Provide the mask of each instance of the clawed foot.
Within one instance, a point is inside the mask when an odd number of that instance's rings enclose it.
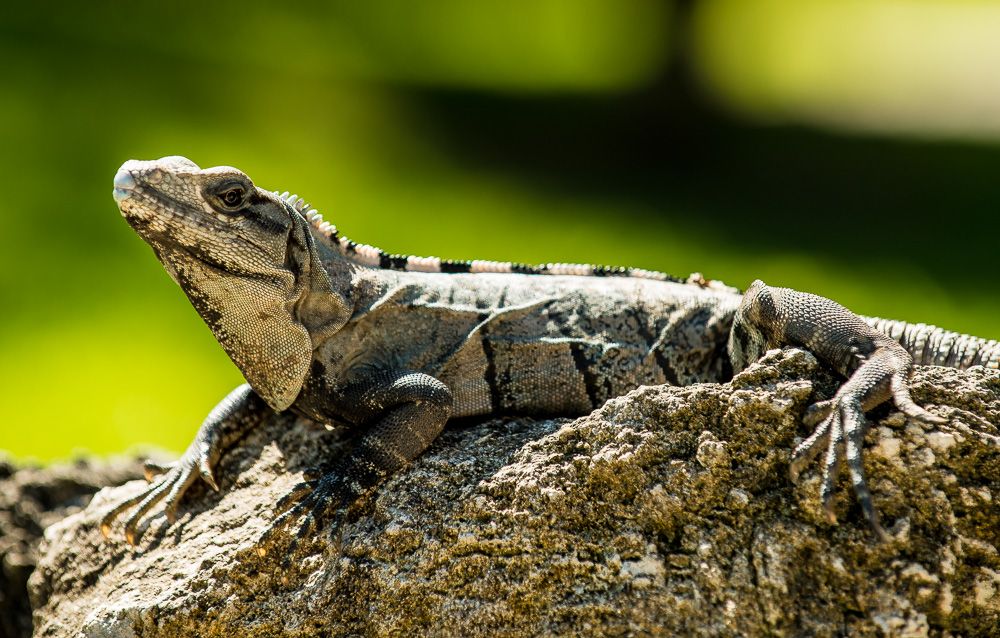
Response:
[[[791,481],[796,482],[802,470],[825,448],[826,452],[823,473],[822,500],[828,521],[837,523],[833,509],[836,482],[842,460],[846,459],[855,491],[865,515],[874,531],[884,542],[890,539],[880,524],[878,513],[873,504],[862,464],[862,446],[867,427],[862,401],[859,397],[861,393],[847,383],[833,399],[816,403],[808,409],[803,419],[805,425],[819,424],[808,438],[798,445],[793,453],[789,471]],[[906,416],[931,424],[944,424],[947,420],[930,413],[914,403],[911,399],[903,375],[896,373],[889,379],[892,397],[897,406]]]
[[[137,508],[125,522],[125,537],[130,546],[135,546],[137,528],[142,517],[162,500],[164,504],[164,511],[169,524],[174,522],[178,505],[182,496],[199,475],[217,491],[219,489],[213,476],[207,454],[198,449],[189,448],[179,461],[165,465],[149,461],[144,464],[143,473],[150,485],[140,493],[118,505],[104,516],[101,522],[101,531],[105,538],[109,538],[112,524],[119,515],[137,504]]]
[[[339,543],[339,529],[348,507],[358,496],[339,472],[332,472],[299,483],[277,503],[275,510],[278,516],[264,532],[256,543],[258,556],[264,557],[267,553],[267,548],[285,528],[298,521],[298,528],[285,552],[285,557],[280,567],[281,580],[287,586],[293,558],[300,543],[309,537],[328,520],[329,531],[335,543]],[[311,469],[304,472],[307,478],[322,474],[318,469]]]

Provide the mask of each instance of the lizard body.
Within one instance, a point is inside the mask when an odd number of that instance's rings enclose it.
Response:
[[[859,499],[874,530],[884,536],[863,475],[861,452],[866,410],[890,398],[908,416],[932,423],[944,422],[911,401],[906,385],[914,355],[921,364],[998,367],[999,344],[923,325],[861,317],[822,297],[754,282],[746,293],[693,275],[688,281],[645,270],[561,264],[538,266],[489,261],[462,262],[396,255],[346,239],[296,196],[258,189],[244,173],[229,167],[202,169],[185,158],[169,157],[151,162],[127,161],[115,177],[115,197],[125,219],[151,247],[247,379],[211,412],[181,460],[169,467],[148,466],[149,489],[109,511],[101,525],[106,536],[116,516],[137,505],[125,524],[126,537],[133,545],[139,520],[161,501],[171,522],[183,492],[201,475],[215,488],[212,468],[224,449],[257,423],[267,408],[291,411],[321,423],[346,425],[360,432],[353,452],[320,477],[298,484],[276,507],[280,514],[260,539],[260,552],[287,524],[302,519],[288,552],[327,519],[335,529],[346,508],[383,478],[403,467],[430,446],[449,418],[504,413],[580,415],[642,384],[724,382],[772,348],[790,344],[808,349],[848,379],[834,398],[812,406],[803,420],[817,429],[794,451],[790,470],[793,480],[812,457],[825,450],[823,500],[831,520],[835,479],[845,458]]]

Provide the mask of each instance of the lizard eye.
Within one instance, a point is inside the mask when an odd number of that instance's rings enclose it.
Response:
[[[220,197],[224,204],[230,207],[236,207],[243,201],[244,191],[241,187],[235,187],[222,193]]]
[[[246,185],[239,181],[234,180],[230,180],[217,186],[211,195],[210,199],[217,211],[226,215],[233,215],[239,213],[245,204],[248,190]]]
[[[236,177],[227,177],[206,186],[202,193],[208,203],[218,212],[229,217],[236,217],[247,212],[248,201],[253,190],[253,184],[248,180],[240,179]]]

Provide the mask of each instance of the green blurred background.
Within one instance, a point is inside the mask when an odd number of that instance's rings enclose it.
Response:
[[[348,236],[394,252],[532,262],[577,261],[636,266],[682,275],[695,271],[743,288],[755,278],[830,296],[859,312],[933,323],[998,339],[997,256],[1000,148],[1000,3],[980,1],[792,0],[450,0],[217,4],[180,0],[170,3],[6,3],[0,10],[0,338],[0,450],[44,461],[83,452],[110,453],[146,443],[179,452],[185,448],[206,412],[242,378],[149,250],[121,219],[111,197],[111,178],[124,159],[183,154],[204,166],[235,164],[264,187],[303,194]]]

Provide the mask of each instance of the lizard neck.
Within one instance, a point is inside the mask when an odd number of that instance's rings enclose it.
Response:
[[[306,221],[295,214],[288,236],[285,264],[281,265],[262,265],[253,272],[231,272],[197,257],[182,248],[154,247],[160,260],[182,289],[221,345],[256,392],[276,411],[286,410],[295,400],[309,372],[314,350],[344,325],[351,316],[352,306],[349,281],[334,282],[326,270]]]

